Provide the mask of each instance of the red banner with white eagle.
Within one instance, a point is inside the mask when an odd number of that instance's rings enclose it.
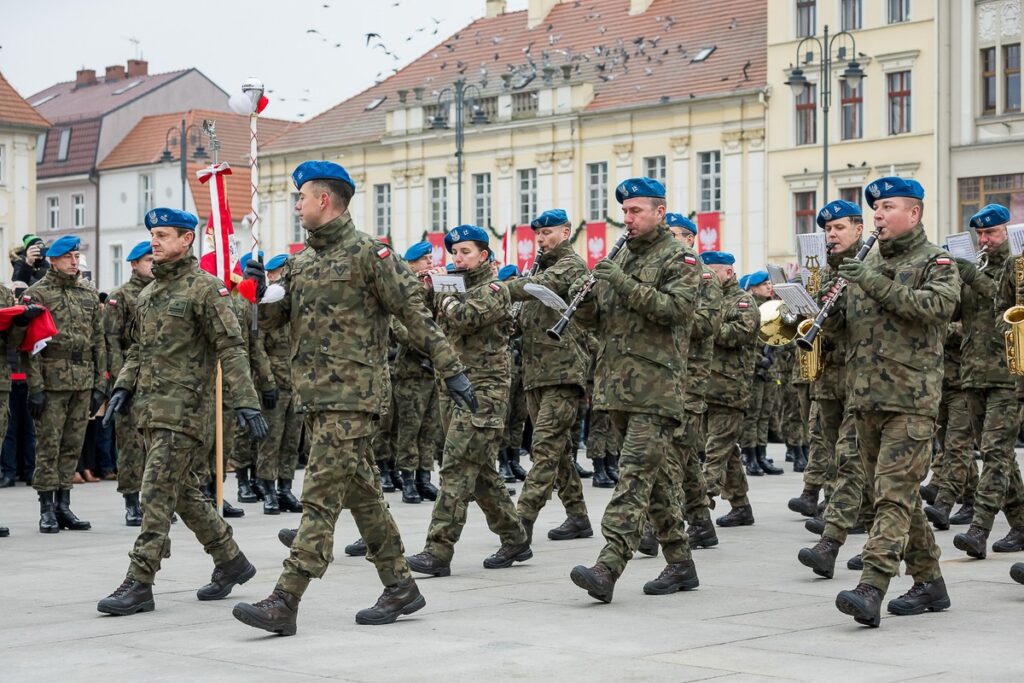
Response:
[[[697,242],[698,252],[702,253],[706,251],[721,251],[720,212],[706,212],[697,214],[698,237]]]
[[[225,188],[225,176],[232,174],[230,166],[226,162],[204,168],[196,173],[200,183],[209,185],[211,201],[211,211],[205,231],[206,235],[212,239],[212,249],[202,257],[200,265],[203,269],[213,274],[230,289],[232,285],[231,275],[239,258],[232,237],[234,233],[230,209]]]
[[[515,228],[514,237],[515,242],[514,249],[515,263],[518,267],[521,273],[528,271],[533,262],[536,250],[534,236],[534,232],[529,225],[522,225]]]
[[[437,267],[445,265],[446,253],[444,242],[445,232],[428,232],[426,241],[430,242],[432,249],[431,254],[432,266]]]
[[[605,257],[607,250],[607,224],[603,222],[586,223],[586,238],[585,243],[587,264],[588,268],[593,269],[597,262],[601,260]]]

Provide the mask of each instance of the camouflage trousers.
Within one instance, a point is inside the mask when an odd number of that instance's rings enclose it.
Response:
[[[860,521],[864,523],[865,528],[871,528],[874,516],[874,510],[872,489],[867,483],[863,461],[859,452],[856,428],[856,420],[852,412],[847,410],[841,413],[841,422],[836,431],[838,435],[833,450],[835,454],[836,466],[831,493],[828,497],[824,517],[826,524],[824,535],[842,544],[846,542],[850,530]],[[821,401],[824,413],[827,401]],[[836,404],[843,405],[836,400]]]
[[[367,549],[367,560],[374,564],[383,586],[391,586],[412,576],[404,558],[404,549],[398,528],[382,496],[369,440],[379,424],[370,413],[337,411],[306,412],[305,428],[310,444],[309,462],[306,468],[301,499],[304,508],[297,533],[277,584],[278,588],[298,596],[303,594],[312,578],[322,578],[333,558],[335,525],[342,509],[349,509]]]
[[[780,404],[781,427],[780,434],[788,444],[799,445],[807,445],[807,433],[808,425],[801,420],[800,401],[800,393],[807,390],[808,385],[783,381],[780,393]]]
[[[532,465],[523,484],[517,507],[518,516],[534,522],[557,486],[558,495],[568,516],[584,516],[588,515],[583,493],[582,483],[571,458],[575,442],[580,388],[574,385],[560,385],[536,388],[526,391],[527,408],[533,427],[531,454]]]
[[[973,453],[975,434],[968,408],[968,393],[959,389],[944,389],[937,422],[936,436],[941,448],[933,457],[931,483],[937,487],[936,502],[951,506],[958,501],[973,504],[979,481],[979,476]]]
[[[672,435],[672,453],[681,473],[681,500],[686,521],[691,523],[710,519],[707,488],[705,478],[697,452],[704,443],[701,439],[703,414],[685,410],[680,425]]]
[[[809,437],[809,460],[803,475],[805,485],[827,490],[826,497],[830,495],[837,475],[837,443],[840,438],[840,425],[844,418],[844,402],[831,399],[818,399],[811,402]]]
[[[145,463],[145,444],[135,419],[135,413],[129,405],[129,412],[123,415],[119,415],[115,423],[117,454],[117,491],[121,494],[135,493],[140,491]]]
[[[163,558],[170,556],[170,533],[172,515],[175,511],[219,567],[238,555],[240,551],[230,527],[204,497],[200,490],[203,481],[201,471],[205,465],[207,450],[200,441],[184,433],[163,429],[147,429],[141,431],[145,447],[145,464],[141,490],[142,526],[130,555],[128,575],[144,583],[153,583]]]
[[[434,466],[434,457],[443,438],[442,434],[438,391],[432,376],[404,377],[395,380],[394,389],[396,400],[396,441],[397,463],[401,470],[411,471],[422,470],[432,471]]]
[[[78,391],[46,391],[47,405],[40,419],[34,419],[36,438],[36,460],[32,483],[34,489],[41,492],[72,489],[74,476],[81,455],[88,423],[91,390]]]
[[[254,466],[256,462],[257,445],[239,424],[233,408],[224,405],[222,409],[222,449],[225,462],[224,473],[225,479],[229,468],[235,471]],[[200,474],[205,473],[206,481],[211,482],[215,480],[216,464],[216,448],[214,426],[211,423],[208,438],[209,448],[205,469],[200,470]]]
[[[917,582],[929,582],[941,577],[939,562],[940,552],[922,508],[919,487],[927,472],[933,419],[927,416],[880,411],[855,411],[856,431],[866,479],[874,487],[874,521],[861,554],[864,566],[860,581],[885,592],[892,577],[898,575],[901,559],[906,562],[907,573]]]
[[[504,434],[504,446],[517,449],[523,445],[526,420],[528,416],[525,392],[522,383],[522,369],[518,368],[514,371],[512,383],[510,388],[508,418]]]
[[[716,404],[709,404],[707,411],[707,434],[706,457],[704,472],[709,499],[720,495],[735,507],[750,505],[746,494],[749,489],[744,470],[740,460],[737,443],[743,420],[743,411],[737,408]]]
[[[256,445],[256,478],[273,481],[280,479],[293,480],[298,457],[298,449],[302,425],[302,415],[297,412],[292,391],[279,391],[278,401],[273,409],[264,411],[269,427],[267,438]]]
[[[610,454],[617,454],[621,444],[621,436],[617,432],[607,411],[591,409],[589,430],[587,440],[587,452],[589,458],[603,458]]]
[[[504,482],[496,470],[494,453],[501,439],[504,421],[501,416],[469,412],[456,408],[451,411],[440,471],[439,492],[433,508],[425,546],[426,552],[443,561],[450,562],[454,554],[454,548],[460,537],[467,520],[469,503],[475,501],[483,512],[489,529],[499,537],[502,543],[521,544],[527,541],[526,532],[519,519]]]
[[[651,414],[611,411],[610,416],[617,429],[624,434],[619,463],[619,481],[605,510],[602,520],[602,532],[606,542],[597,559],[616,576],[620,576],[640,543],[644,521],[649,517],[655,534],[662,546],[666,562],[675,563],[691,560],[691,555],[679,496],[682,472],[672,454],[672,437],[679,424],[675,420]]]
[[[975,511],[972,524],[990,531],[995,517],[1001,510],[1012,528],[1024,528],[1024,485],[1016,459],[1014,447],[1019,426],[1016,395],[1013,389],[967,389],[967,407],[975,433],[979,435],[983,464],[974,503]]]
[[[745,447],[753,447],[759,445],[767,445],[768,428],[770,416],[775,404],[776,388],[775,380],[763,380],[755,378],[752,384],[752,392],[743,421],[743,429],[739,443]]]
[[[397,423],[395,419],[396,409],[395,396],[393,391],[389,391],[390,398],[384,402],[379,417],[378,427],[371,437],[371,446],[376,462],[390,462],[395,460],[395,442]]]

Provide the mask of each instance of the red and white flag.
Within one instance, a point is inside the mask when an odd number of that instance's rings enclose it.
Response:
[[[238,258],[232,237],[234,233],[230,209],[225,188],[225,176],[232,173],[230,166],[226,162],[200,169],[196,174],[201,184],[208,184],[210,189],[211,209],[205,232],[207,236],[212,238],[212,250],[202,258],[200,266],[221,280],[229,288],[233,287],[231,275],[235,268]]]

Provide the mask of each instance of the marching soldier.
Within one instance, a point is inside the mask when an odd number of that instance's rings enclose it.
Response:
[[[512,378],[509,397],[509,413],[503,438],[504,444],[499,451],[499,471],[507,484],[517,481],[525,481],[528,472],[519,464],[524,440],[526,423],[528,415],[527,396],[523,383],[524,367],[523,342],[523,326],[516,324],[511,335],[510,345],[512,356]],[[500,282],[516,281],[521,275],[516,265],[507,265],[498,270],[497,275]],[[510,487],[510,494],[515,492]]]
[[[859,450],[867,482],[876,492],[874,522],[861,555],[864,568],[857,588],[838,593],[836,607],[862,624],[879,627],[882,598],[902,559],[915,583],[906,594],[887,603],[890,614],[907,615],[946,609],[950,604],[938,560],[940,553],[922,508],[918,488],[927,472],[934,421],[941,396],[943,342],[947,326],[959,302],[960,277],[949,255],[928,241],[922,223],[924,189],[917,181],[885,176],[866,187],[865,200],[874,208],[874,225],[879,232],[878,245],[863,261],[845,258],[837,274],[850,283],[846,296],[849,396],[855,416]]]
[[[235,585],[247,582],[257,572],[233,539],[232,529],[206,501],[199,487],[200,473],[207,467],[208,451],[203,442],[210,436],[209,416],[213,411],[215,360],[220,360],[226,394],[230,395],[236,418],[253,438],[265,438],[267,429],[252,382],[239,324],[227,301],[229,292],[220,280],[201,270],[191,251],[198,219],[190,213],[159,207],[146,214],[145,223],[151,234],[155,279],[138,297],[135,313],[129,325],[131,346],[115,384],[104,421],[108,422],[134,402],[134,422],[142,432],[146,450],[141,496],[143,515],[141,529],[131,552],[128,572],[121,586],[97,604],[100,612],[122,616],[155,609],[152,587],[163,559],[170,556],[170,530],[172,514],[176,511],[216,563],[210,583],[197,591],[199,601],[225,598]]]
[[[752,385],[751,397],[748,403],[741,443],[746,443],[746,474],[754,476],[784,474],[784,469],[775,466],[767,456],[768,423],[776,401],[779,375],[779,370],[776,364],[776,348],[756,342],[757,353]],[[746,284],[744,288],[754,299],[757,307],[773,298],[772,285],[767,271],[761,270],[745,276]]]

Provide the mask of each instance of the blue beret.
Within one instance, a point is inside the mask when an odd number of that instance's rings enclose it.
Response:
[[[542,228],[562,226],[568,224],[569,220],[566,212],[562,209],[553,209],[544,212],[537,217],[531,222],[530,227],[535,230]]]
[[[663,184],[653,178],[645,177],[638,177],[625,180],[617,186],[615,193],[616,200],[621,204],[627,199],[637,197],[642,197],[665,198],[666,192]]]
[[[445,267],[447,272],[451,272],[455,270],[455,264],[453,263],[447,263]]]
[[[417,260],[433,252],[433,245],[428,241],[421,241],[410,246],[405,253],[403,257],[404,260],[409,262]]]
[[[240,269],[244,271],[245,268],[252,255],[250,251],[245,252],[239,257],[238,262]],[[259,251],[258,253],[261,260],[263,259],[264,253],[263,251]]]
[[[499,281],[505,281],[514,276],[519,276],[520,274],[518,267],[514,264],[510,264],[499,269],[498,274]]]
[[[983,229],[995,227],[1010,222],[1010,211],[1005,207],[998,204],[988,204],[972,216],[969,223],[971,227],[978,229]]]
[[[816,221],[819,227],[824,229],[826,223],[839,219],[852,216],[862,216],[862,209],[857,205],[851,202],[843,200],[834,200],[820,210],[817,216]]]
[[[906,179],[894,176],[879,178],[865,188],[865,198],[869,206],[873,206],[874,202],[883,199],[894,197],[908,197],[923,200],[924,196],[924,190],[920,183],[912,179]]]
[[[198,223],[198,219],[195,215],[181,210],[164,207],[155,208],[148,212],[145,217],[145,224],[147,229],[151,230],[156,227],[173,227],[186,229],[194,231]]]
[[[265,263],[265,270],[270,271],[275,270],[283,266],[289,257],[289,254],[278,254]]]
[[[356,186],[347,172],[341,165],[328,161],[306,161],[299,165],[292,173],[292,179],[297,190],[306,182],[313,180],[333,180],[343,182],[350,186],[354,193]]]
[[[747,290],[748,286],[749,276],[751,275],[747,274],[740,277],[738,281],[739,287],[743,290]]]
[[[65,235],[54,241],[48,248],[47,253],[47,257],[59,257],[67,254],[72,251],[78,250],[80,246],[80,238],[75,236]]]
[[[138,243],[129,253],[126,259],[127,262],[133,262],[143,257],[144,256],[152,253],[151,241],[144,241]]]
[[[483,229],[477,226],[471,225],[462,225],[451,229],[445,234],[444,241],[446,250],[451,253],[455,243],[470,241],[482,242],[486,245],[490,244],[487,232]]]
[[[747,280],[747,288],[757,286],[769,280],[769,273],[765,270],[760,270],[749,274],[746,276]]]
[[[731,253],[718,251],[707,251],[700,254],[700,256],[703,262],[708,265],[734,265],[735,261],[735,257]]]
[[[697,226],[690,219],[679,213],[667,213],[665,217],[666,223],[670,226],[683,228],[695,235],[697,232]]]

